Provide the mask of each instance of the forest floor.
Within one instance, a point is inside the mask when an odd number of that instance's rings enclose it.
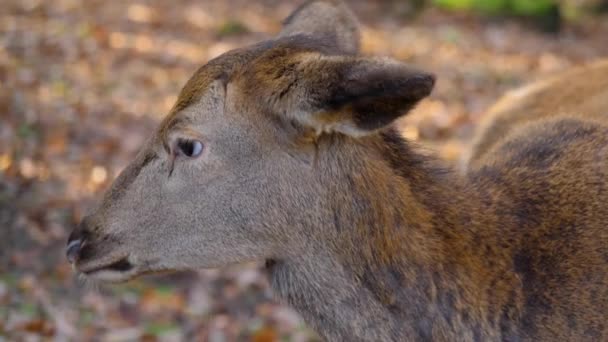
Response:
[[[272,341],[279,340],[307,341],[316,339],[294,311],[274,301],[259,265],[244,265],[223,270],[203,270],[170,276],[145,278],[121,285],[93,287],[76,280],[63,254],[68,233],[135,153],[142,142],[171,107],[181,86],[200,65],[225,51],[270,37],[280,29],[280,22],[300,1],[258,0],[171,0],[112,1],[92,0],[3,0],[0,10],[0,341],[72,340],[76,341],[181,340],[231,341],[236,340]],[[406,1],[350,1],[363,25],[363,53],[391,56],[435,73],[439,79],[433,95],[398,124],[406,137],[432,150],[452,164],[459,158],[483,112],[506,91],[525,83],[608,55],[608,17],[589,18],[566,26],[560,34],[543,34],[524,22],[507,19],[498,20],[428,9],[416,16],[408,16]]]

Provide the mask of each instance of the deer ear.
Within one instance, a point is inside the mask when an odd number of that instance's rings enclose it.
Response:
[[[306,2],[293,12],[288,18],[284,20],[282,31],[279,33],[278,38],[300,35],[306,35],[311,37],[318,41],[322,41],[336,49],[339,54],[355,55],[359,52],[360,38],[359,24],[357,18],[347,6],[341,0],[313,0]]]
[[[291,93],[287,102],[292,105],[285,106],[282,112],[305,125],[313,128],[320,132],[339,132],[353,136],[362,136],[384,127],[409,111],[421,100],[431,94],[436,78],[431,74],[414,69],[404,64],[388,59],[321,56],[303,61],[299,68],[299,85]]]

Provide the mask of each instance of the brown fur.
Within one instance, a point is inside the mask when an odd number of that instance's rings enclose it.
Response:
[[[491,157],[491,150],[515,131],[515,127],[520,127],[532,122],[541,122],[559,116],[605,120],[607,113],[606,98],[608,98],[608,61],[604,60],[592,64],[576,68],[567,72],[511,92],[495,104],[487,113],[481,128],[475,138],[470,154],[464,164],[471,166],[488,162]]]
[[[309,0],[292,13],[284,22],[284,28],[278,37],[286,37],[301,34],[311,35],[324,40],[330,41],[332,45],[345,54],[357,54],[359,50],[359,38],[360,32],[357,18],[345,4],[338,0],[322,1]]]
[[[354,56],[358,42],[356,22],[340,3],[312,1],[294,13],[277,39],[224,54],[200,69],[184,87],[175,107],[133,163],[121,174],[97,209],[70,238],[76,270],[98,279],[121,281],[149,272],[200,267],[217,267],[250,260],[266,260],[270,281],[278,296],[296,308],[325,339],[335,341],[560,341],[608,339],[608,205],[608,119],[600,114],[602,80],[589,85],[574,72],[563,84],[580,84],[570,97],[537,96],[521,99],[526,104],[500,118],[500,130],[486,129],[492,148],[483,154],[474,148],[472,166],[463,177],[444,168],[436,160],[422,156],[389,125],[431,92],[434,77],[395,61]],[[176,139],[185,138],[205,142],[206,153],[190,160],[174,153]],[[523,110],[539,120],[522,120]],[[539,99],[552,105],[538,110]],[[551,110],[569,108],[553,115]],[[566,103],[573,98],[581,105]]]

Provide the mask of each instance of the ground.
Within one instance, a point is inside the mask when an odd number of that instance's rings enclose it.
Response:
[[[94,287],[76,280],[63,254],[67,235],[134,154],[141,143],[172,105],[180,88],[200,64],[230,49],[269,37],[280,29],[280,22],[300,1],[141,0],[133,1],[71,0],[3,0],[0,10],[0,340],[68,340],[193,340],[230,341],[235,339],[308,341],[316,339],[293,310],[274,301],[259,265],[244,265],[225,270],[207,270],[139,280],[122,285]],[[526,23],[509,19],[487,19],[468,14],[447,13],[432,8],[413,16],[405,1],[349,1],[363,23],[363,53],[391,56],[435,73],[439,79],[434,94],[398,125],[406,137],[453,163],[457,160],[483,113],[505,91],[539,78],[608,55],[608,18],[584,18],[566,25],[560,34],[544,34]]]

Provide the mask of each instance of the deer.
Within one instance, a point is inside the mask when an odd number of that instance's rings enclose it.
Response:
[[[458,172],[401,137],[393,124],[433,92],[435,75],[387,57],[362,56],[359,52],[360,26],[353,12],[342,1],[312,1],[303,4],[285,20],[282,31],[272,39],[224,53],[200,68],[183,87],[174,106],[131,163],[120,173],[95,209],[69,235],[66,256],[76,272],[94,281],[121,282],[150,273],[221,267],[250,261],[263,263],[271,287],[278,298],[295,309],[324,340],[332,341],[598,341],[608,339],[608,120],[608,64],[586,68],[540,86],[504,104],[478,134],[464,172]]]

